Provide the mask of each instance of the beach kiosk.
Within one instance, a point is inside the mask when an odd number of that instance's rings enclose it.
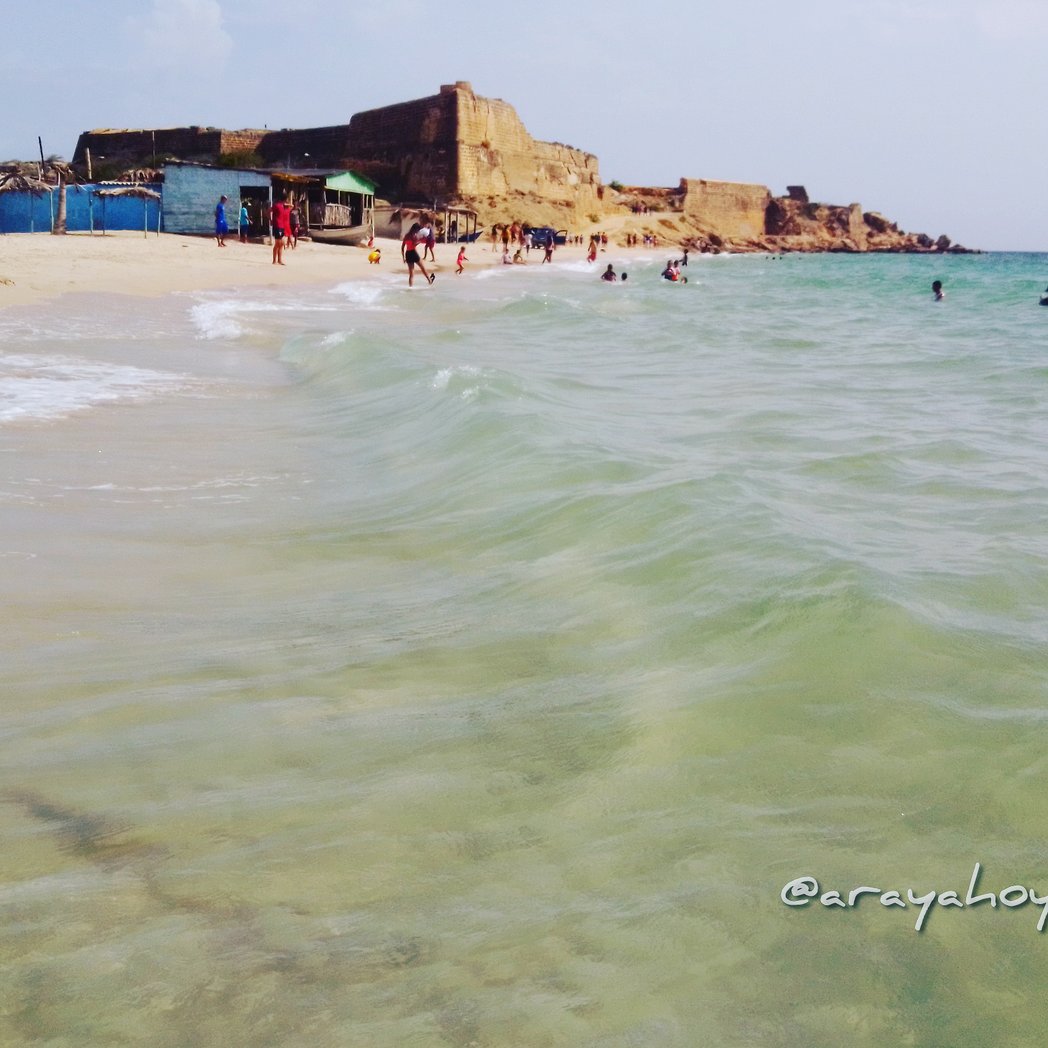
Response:
[[[298,171],[276,172],[272,174],[274,199],[286,194],[287,200],[298,207],[303,235],[320,242],[355,244],[374,236],[374,205],[376,184],[352,171]]]

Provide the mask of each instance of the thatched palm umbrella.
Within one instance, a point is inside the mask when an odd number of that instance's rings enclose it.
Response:
[[[48,183],[36,178],[16,172],[8,172],[0,176],[0,193],[9,192],[22,192],[30,195],[29,218],[30,232],[34,232],[33,223],[32,197],[51,193],[51,187]]]
[[[144,236],[148,236],[148,229],[147,225],[148,211],[147,203],[149,199],[161,200],[161,194],[141,186],[128,186],[95,191],[95,195],[103,198],[103,236],[105,232],[105,199],[109,197],[127,196],[143,199]],[[159,233],[159,216],[158,218],[158,235]]]

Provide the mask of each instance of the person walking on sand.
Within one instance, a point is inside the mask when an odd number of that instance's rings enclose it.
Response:
[[[402,241],[402,258],[408,266],[409,282],[409,287],[413,287],[414,269],[416,265],[430,285],[434,282],[435,276],[428,273],[425,268],[418,251],[420,223],[416,222],[412,225]]]
[[[241,243],[247,243],[250,220],[246,202],[242,202],[239,214],[239,239]]]
[[[456,275],[460,275],[464,270],[464,263],[468,260],[466,254],[466,249],[464,244],[460,249],[456,261]]]
[[[215,234],[218,247],[225,247],[225,238],[228,233],[228,221],[226,216],[225,207],[228,198],[223,194],[215,208]]]
[[[286,239],[290,234],[289,208],[283,197],[273,204],[271,215],[273,242],[273,252],[272,263],[284,265],[283,254]]]
[[[544,257],[541,264],[552,263],[552,260],[555,243],[554,233],[551,231],[548,235],[544,247]]]

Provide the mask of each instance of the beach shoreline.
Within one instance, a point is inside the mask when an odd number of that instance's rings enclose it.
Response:
[[[244,287],[312,286],[349,280],[368,280],[400,273],[407,283],[407,269],[400,257],[400,243],[394,239],[375,238],[375,246],[382,248],[383,261],[377,265],[369,264],[366,249],[300,240],[297,249],[284,251],[285,266],[273,265],[271,245],[258,241],[242,244],[231,237],[224,248],[218,248],[213,238],[162,233],[158,235],[123,231],[109,234],[6,234],[0,237],[0,308],[38,304],[68,294],[123,294],[155,298],[174,292],[233,290]],[[467,279],[471,270],[501,265],[501,253],[480,242],[466,245],[468,258],[465,273],[455,279]],[[458,244],[437,244],[437,264],[426,264],[440,278],[454,278]],[[559,246],[554,259],[575,261],[586,257],[583,245]],[[531,249],[528,265],[542,263],[542,249]]]

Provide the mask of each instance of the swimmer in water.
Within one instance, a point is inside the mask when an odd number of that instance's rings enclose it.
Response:
[[[941,301],[945,298],[945,293],[942,286],[942,282],[939,280],[935,280],[932,285],[932,289],[935,301]]]

